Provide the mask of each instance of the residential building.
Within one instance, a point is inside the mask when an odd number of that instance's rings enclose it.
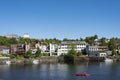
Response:
[[[6,35],[5,36],[5,37],[10,38],[18,38],[20,37],[16,34],[8,34]]]
[[[25,50],[23,46],[24,45],[17,45],[17,49],[16,53],[20,55],[24,55],[25,54]]]
[[[87,53],[89,57],[94,57],[99,56],[98,47],[99,46],[89,46],[89,44],[86,48],[86,53]]]
[[[89,46],[89,44],[86,48],[86,53],[87,53],[89,57],[106,57],[107,55],[108,47],[106,46]]]
[[[0,54],[10,54],[10,47],[6,46],[0,46]]]
[[[99,53],[98,57],[105,57],[106,58],[107,57],[107,53]]]
[[[98,51],[101,52],[105,52],[109,50],[108,47],[109,46],[98,46]]]
[[[94,40],[95,44],[95,45],[99,46],[101,42],[100,43],[100,39],[96,39]]]
[[[10,53],[13,54],[17,54],[17,45],[10,45]]]
[[[59,56],[65,54],[67,54],[69,50],[71,50],[70,46],[72,45],[72,44],[76,46],[75,50],[78,52],[82,52],[86,47],[87,43],[84,41],[65,41],[61,42],[61,43],[58,47],[57,55]]]
[[[22,44],[18,44],[16,45],[11,45],[10,48],[10,53],[13,54],[17,54],[24,55],[25,54],[25,50],[23,45]]]
[[[35,44],[35,47],[40,49],[41,51],[41,53],[46,53],[48,51],[48,47],[45,43],[39,42]]]
[[[49,47],[50,56],[57,56],[58,45],[56,44],[50,44]]]
[[[30,38],[29,34],[28,33],[24,33],[23,38]]]

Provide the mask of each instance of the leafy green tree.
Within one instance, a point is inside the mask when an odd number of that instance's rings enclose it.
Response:
[[[112,55],[117,55],[116,48],[117,50],[117,39],[115,38],[111,38],[108,44],[109,49],[112,51]]]
[[[84,39],[82,38],[80,38],[80,41],[84,41]]]
[[[68,55],[71,55],[76,57],[77,56],[76,45],[74,44],[72,44],[69,46],[70,50],[68,51]]]
[[[34,57],[31,50],[28,50],[25,55],[24,57],[27,58],[33,58]]]
[[[105,39],[104,37],[100,39],[100,43],[101,41],[100,46],[108,46],[108,43],[106,41],[106,37]]]
[[[96,35],[88,37],[86,37],[85,40],[88,44],[92,45],[96,44],[94,43],[95,39],[98,39],[98,36]]]
[[[9,45],[9,42],[7,41],[9,41],[7,37],[1,36],[0,37],[0,43],[1,47],[3,45]]]
[[[41,57],[42,56],[41,51],[38,47],[38,49],[36,53],[35,52],[35,57]]]
[[[63,41],[69,41],[69,39],[65,38],[64,37]]]
[[[16,38],[10,38],[9,40],[9,44],[18,44],[18,42]]]
[[[98,39],[98,35],[94,35],[94,37],[93,35],[94,39]]]
[[[111,38],[108,44],[109,49],[112,51],[112,50],[116,50],[117,48],[117,40],[115,38]]]

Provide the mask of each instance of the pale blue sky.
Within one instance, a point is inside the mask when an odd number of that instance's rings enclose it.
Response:
[[[4,35],[13,33],[21,36],[25,33],[29,33],[31,37],[36,38],[56,38],[60,39],[67,38],[74,39],[82,37],[83,38],[89,36],[95,35],[96,34],[100,37],[108,37],[106,38],[115,37],[119,37],[120,39],[120,0],[0,0],[0,35]]]

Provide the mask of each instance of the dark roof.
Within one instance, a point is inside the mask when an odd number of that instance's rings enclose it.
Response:
[[[86,42],[84,41],[65,41],[61,42],[61,45],[65,45],[74,44],[86,44]]]

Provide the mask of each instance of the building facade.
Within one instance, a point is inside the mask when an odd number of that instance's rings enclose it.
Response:
[[[87,45],[85,41],[65,41],[61,42],[61,43],[58,47],[57,55],[59,56],[62,55],[67,54],[69,50],[71,50],[70,46],[72,45],[72,44],[76,46],[75,50],[78,52],[82,52],[86,47],[86,45]]]

